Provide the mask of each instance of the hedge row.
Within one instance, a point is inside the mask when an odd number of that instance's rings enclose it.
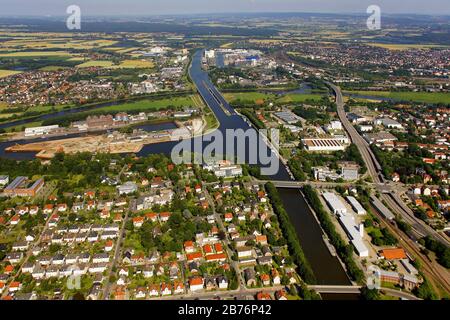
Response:
[[[316,192],[310,185],[306,185],[303,190],[305,197],[315,212],[320,222],[322,227],[330,240],[331,244],[335,247],[339,256],[346,266],[348,274],[352,280],[361,283],[364,281],[364,274],[360,268],[356,264],[352,257],[353,253],[353,247],[350,245],[345,243],[341,237],[337,232],[333,223],[330,218],[328,213],[324,209]]]
[[[306,283],[311,284],[316,284],[316,279],[309,263],[305,256],[298,239],[297,234],[284,207],[281,199],[275,186],[269,181],[266,185],[266,189],[272,205],[276,214],[277,214],[280,226],[286,239],[288,245],[289,251],[295,263],[298,267],[299,274]]]

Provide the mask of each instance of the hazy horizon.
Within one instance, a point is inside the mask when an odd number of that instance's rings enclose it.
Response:
[[[450,15],[450,4],[448,0],[411,0],[406,4],[398,1],[380,0],[376,1],[370,0],[342,0],[338,1],[324,0],[233,0],[221,1],[199,0],[130,0],[126,1],[118,0],[58,0],[0,0],[1,9],[0,16],[31,16],[35,17],[56,16],[65,16],[67,6],[72,5],[81,6],[82,14],[86,16],[141,16],[223,14],[268,13],[313,13],[336,14],[366,14],[367,7],[374,4],[380,6],[382,13],[389,14]]]

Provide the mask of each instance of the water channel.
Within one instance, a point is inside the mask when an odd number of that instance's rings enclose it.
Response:
[[[342,266],[336,257],[332,255],[323,238],[323,232],[299,190],[293,189],[279,189],[280,195],[291,220],[295,227],[304,252],[311,265],[317,280],[318,284],[337,285],[348,285],[350,282]],[[191,78],[196,85],[199,93],[215,114],[220,124],[218,130],[224,134],[227,129],[233,129],[254,130],[246,121],[231,108],[209,79],[208,73],[202,69],[202,51],[198,51],[194,56],[191,67],[189,71]],[[30,159],[34,158],[34,153],[5,153],[4,149],[12,144],[47,140],[60,139],[61,137],[53,138],[40,138],[32,140],[0,143],[0,156],[20,160]],[[139,152],[138,156],[161,153],[170,154],[171,150],[178,142],[170,142],[147,145]],[[264,144],[266,154],[278,160],[280,169],[278,173],[269,177],[275,180],[291,180],[286,168],[269,148]],[[83,108],[79,108],[57,112],[40,117],[40,119],[50,119],[72,113],[87,111]],[[198,141],[204,149],[214,139],[213,133],[209,135],[192,139],[193,145]],[[158,124],[154,125],[146,125],[142,129],[149,131],[171,128],[171,124]],[[106,106],[104,103],[89,107],[89,110]],[[20,125],[37,120],[20,120]],[[249,156],[249,150],[247,146],[246,157]],[[337,295],[330,295],[330,300]],[[66,137],[81,135],[77,134]],[[351,296],[347,295],[343,299]]]

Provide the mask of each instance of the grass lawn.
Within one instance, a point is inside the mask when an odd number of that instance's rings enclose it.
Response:
[[[398,100],[418,102],[427,103],[450,103],[450,93],[442,93],[420,92],[399,92],[377,91],[345,91],[345,93],[369,96],[379,97],[390,98]]]
[[[9,76],[21,73],[20,71],[6,70],[0,70],[0,78],[4,78]]]
[[[317,94],[289,94],[277,97],[275,94],[266,93],[258,92],[240,92],[236,93],[225,93],[224,95],[225,99],[229,102],[235,102],[238,100],[245,102],[251,102],[259,105],[263,104],[268,101],[272,101],[284,104],[303,102],[307,100],[320,100],[323,95]]]
[[[293,103],[304,102],[307,100],[312,100],[316,101],[320,100],[323,96],[324,95],[316,94],[289,94],[287,95],[286,95],[281,98],[277,99],[278,102],[285,103]]]
[[[256,103],[256,101],[261,100],[265,100],[263,101],[275,99],[277,97],[273,94],[270,94],[258,92],[237,92],[235,93],[224,93],[224,97],[228,102],[240,100],[243,101],[252,101]]]
[[[102,108],[96,109],[96,111],[110,111],[115,112],[126,111],[141,110],[148,109],[149,111],[156,110],[170,106],[178,107],[187,106],[194,106],[195,102],[193,101],[192,96],[187,96],[185,97],[177,97],[161,99],[153,100],[150,99],[133,102],[130,102],[118,105],[113,106],[109,106]]]

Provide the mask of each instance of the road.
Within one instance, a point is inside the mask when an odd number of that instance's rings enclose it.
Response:
[[[448,245],[449,241],[422,221],[413,215],[397,194],[396,189],[389,190],[389,184],[386,183],[381,172],[381,167],[367,143],[356,130],[347,118],[344,108],[344,103],[342,94],[340,88],[331,83],[327,83],[334,91],[336,98],[337,109],[339,118],[352,141],[357,147],[375,184],[381,192],[381,200],[384,200],[398,216],[403,217],[411,226],[417,235],[426,234]],[[416,242],[412,240],[404,233],[396,227],[389,223],[384,222],[385,226],[400,239],[400,244],[410,253],[417,257],[423,265],[422,270],[432,283],[435,290],[438,284],[442,286],[447,292],[450,292],[450,276],[448,271],[441,266],[435,261],[429,261],[428,257],[424,256]],[[374,210],[372,211],[382,220],[384,219]],[[390,194],[385,193],[390,191]]]
[[[230,247],[230,241],[227,236],[223,241],[227,255],[229,259],[236,274],[239,286],[239,290],[245,289],[245,284],[242,277],[239,266],[239,262],[232,260],[233,254],[233,252]],[[225,231],[225,228],[221,216],[216,210],[214,201],[211,196],[207,190],[205,190],[205,193],[208,200],[212,208],[215,219],[219,227],[219,230],[224,231]]]
[[[110,281],[110,277],[114,274],[114,268],[116,264],[120,257],[121,251],[121,244],[124,236],[126,221],[127,223],[129,212],[129,210],[126,210],[126,213],[124,218],[122,222],[122,225],[120,230],[118,239],[116,242],[115,250],[113,258],[110,265],[108,274],[106,278],[106,283],[105,283],[102,296],[104,300],[109,300],[109,296],[111,285]]]
[[[390,188],[383,177],[381,167],[371,149],[369,145],[353,126],[347,118],[344,108],[344,103],[342,94],[340,88],[330,83],[328,83],[335,93],[338,113],[339,118],[352,141],[358,148],[368,169],[368,171],[373,180],[379,187],[379,191],[385,191],[386,187],[391,191],[390,195],[384,192],[381,192],[381,199],[390,205],[391,209],[393,210],[401,217],[410,224],[416,234],[420,236],[430,235],[435,239],[448,246],[450,246],[450,241],[447,236],[436,231],[419,218],[415,217],[413,211],[403,202],[398,193],[398,189],[394,188]]]

